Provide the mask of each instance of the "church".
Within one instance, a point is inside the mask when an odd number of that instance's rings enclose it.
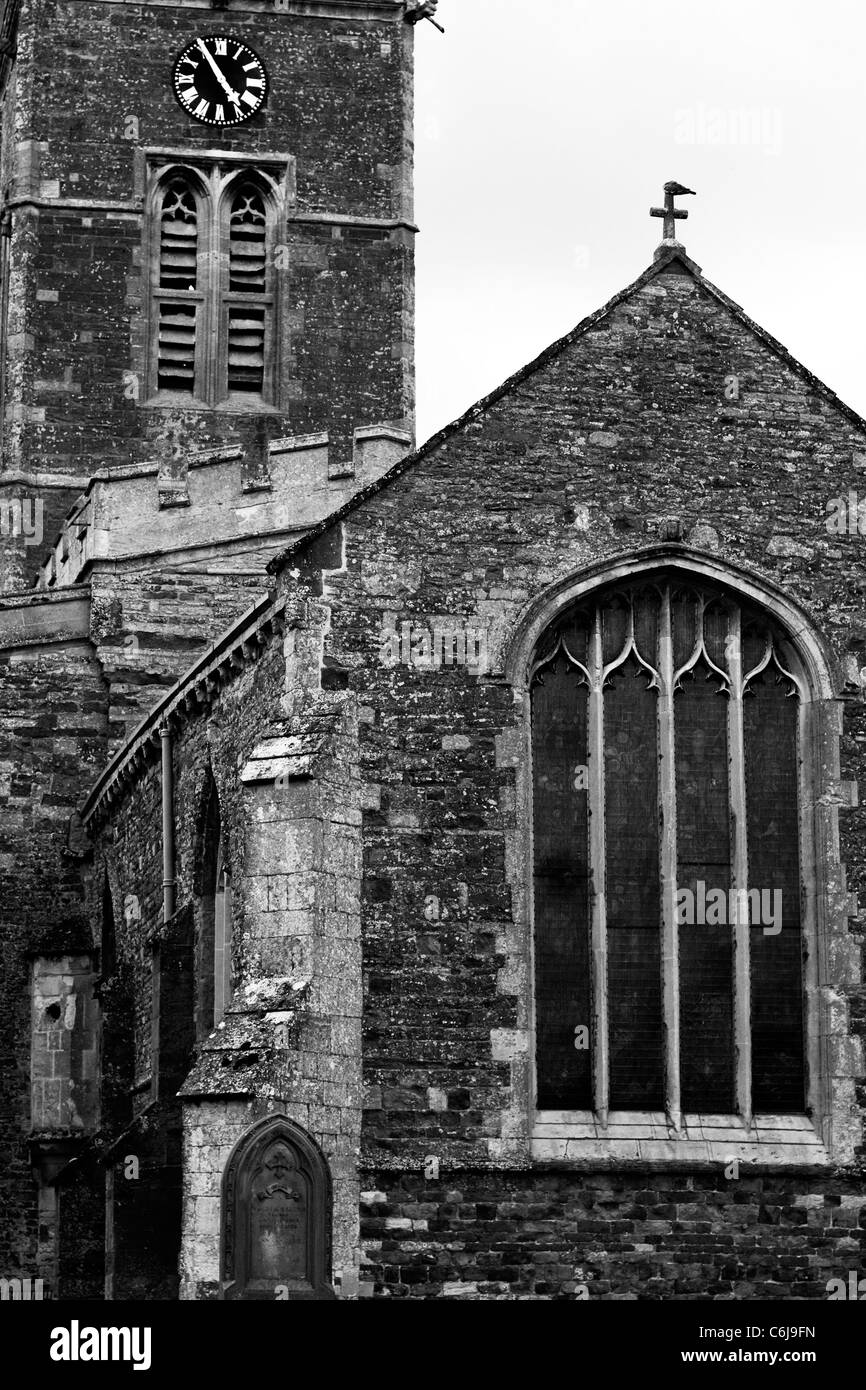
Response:
[[[0,626],[0,1277],[62,1300],[824,1300],[860,1277],[866,1208],[863,945],[866,832],[856,790],[864,751],[865,571],[856,495],[866,474],[866,424],[709,279],[685,250],[683,186],[668,183],[642,271],[614,298],[419,449],[414,434],[413,49],[438,5],[397,0],[163,0],[6,0],[2,8]]]

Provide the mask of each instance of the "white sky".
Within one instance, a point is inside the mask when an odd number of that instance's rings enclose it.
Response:
[[[651,261],[663,227],[647,213],[663,201],[663,182],[676,178],[699,195],[678,201],[690,214],[677,233],[706,275],[854,408],[866,416],[866,10],[865,0],[661,0],[609,0],[439,0],[445,38],[426,22],[417,27],[416,219],[419,223],[417,312],[418,441],[430,436],[639,275]]]

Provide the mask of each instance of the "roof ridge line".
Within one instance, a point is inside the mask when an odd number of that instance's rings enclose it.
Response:
[[[642,288],[677,260],[685,271],[744,326],[859,430],[866,434],[866,421],[802,363],[777,339],[748,315],[744,309],[705,277],[702,270],[687,254],[683,247],[661,247],[661,253],[639,276],[511,376],[468,408],[464,413],[438,431],[422,445],[392,466],[388,471],[369,484],[268,563],[266,573],[277,574],[292,556],[301,553],[308,544],[325,533],[456,434],[464,427],[495,404],[512,389],[540,370],[603,320],[631,295]]]
[[[306,543],[324,533],[363,503],[450,438],[474,418],[492,406],[512,388],[521,383],[552,360],[597,323],[601,321],[633,292],[652,279],[674,259],[680,259],[693,274],[692,263],[676,249],[652,264],[636,279],[546,348],[532,360],[507,378],[498,386],[475,402],[462,414],[434,434],[422,445],[392,466],[388,471],[359,491],[346,503],[320,522],[296,542],[269,562],[266,571],[275,574],[290,556],[300,551]]]

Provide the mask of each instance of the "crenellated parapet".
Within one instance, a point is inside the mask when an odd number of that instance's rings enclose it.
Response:
[[[382,477],[407,454],[413,442],[409,433],[386,424],[355,429],[351,459],[336,456],[327,433],[283,437],[269,440],[264,468],[249,470],[241,447],[222,447],[194,452],[180,459],[99,470],[71,509],[40,570],[36,588],[49,589],[81,583],[95,563],[102,561],[148,566],[223,562],[230,566],[233,558],[261,570],[277,550],[326,518],[361,489]]]

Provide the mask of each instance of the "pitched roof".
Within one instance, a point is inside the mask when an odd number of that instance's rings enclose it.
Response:
[[[866,433],[866,421],[802,364],[776,339],[748,316],[740,306],[704,277],[701,270],[680,247],[668,247],[660,251],[656,260],[634,281],[615,295],[602,307],[582,320],[567,334],[553,343],[532,361],[474,404],[462,415],[432,436],[420,447],[401,460],[271,560],[267,567],[269,573],[278,573],[292,557],[303,552],[308,545],[459,433],[464,427],[547,365],[604,320],[623,302],[676,262],[678,272],[692,276],[703,289],[831,406],[837,410],[857,429]]]

